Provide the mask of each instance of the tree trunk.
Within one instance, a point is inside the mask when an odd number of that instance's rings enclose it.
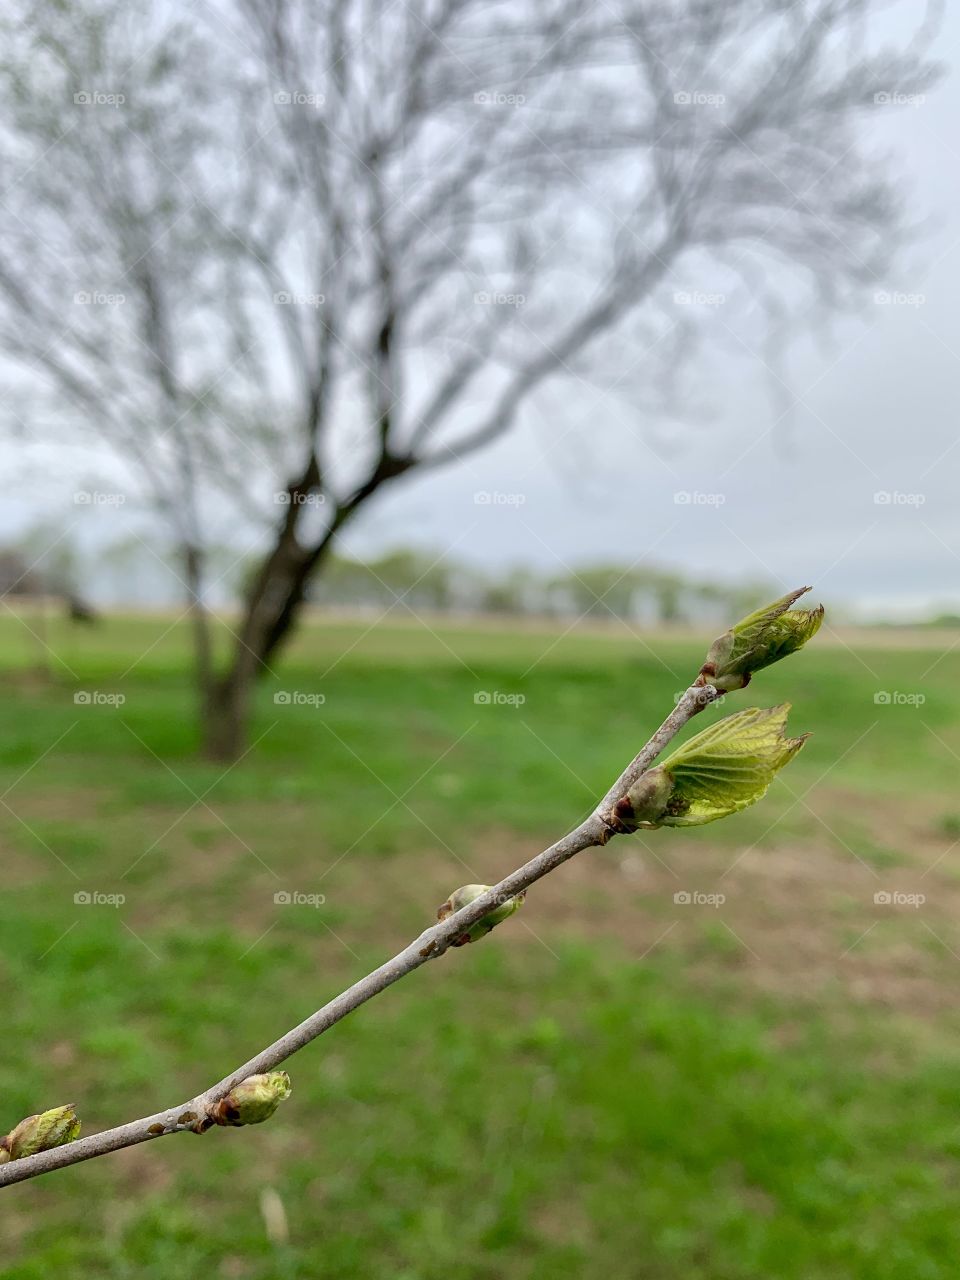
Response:
[[[202,751],[205,758],[216,762],[233,763],[240,757],[246,742],[249,717],[249,701],[250,685],[242,686],[224,677],[216,683],[205,705],[202,722]]]
[[[384,448],[372,472],[347,500],[333,508],[327,529],[317,543],[306,547],[297,539],[297,528],[303,509],[301,498],[319,486],[320,476],[315,458],[311,458],[301,479],[288,487],[289,506],[272,551],[265,559],[249,591],[230,667],[224,676],[214,682],[203,716],[203,750],[208,759],[235,762],[246,748],[253,691],[257,677],[272,672],[270,664],[291,631],[303,605],[309,580],[328,554],[338,533],[374,493],[415,466],[413,459],[393,456]]]
[[[249,593],[230,668],[214,685],[203,711],[203,750],[207,758],[223,762],[233,762],[239,758],[247,744],[251,706],[257,678],[271,672],[270,663],[294,625],[303,603],[308,581],[334,540],[332,529],[318,546],[304,549],[292,538],[282,538],[264,564]]]
[[[203,586],[203,555],[197,547],[188,543],[182,549],[185,576],[188,593],[188,610],[193,633],[194,673],[197,697],[202,721],[206,719],[213,689],[213,657],[208,612],[202,596]]]

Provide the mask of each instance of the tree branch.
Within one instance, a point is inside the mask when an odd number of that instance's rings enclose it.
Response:
[[[191,1131],[234,1086],[249,1076],[272,1070],[368,1000],[423,964],[442,955],[470,926],[586,848],[602,846],[620,829],[613,822],[612,809],[682,727],[719,694],[712,685],[696,684],[687,689],[671,713],[618,778],[591,814],[577,827],[460,910],[427,929],[399,953],[345,990],[222,1080],[189,1101],[154,1114],[0,1166],[0,1186],[5,1186],[171,1133]]]

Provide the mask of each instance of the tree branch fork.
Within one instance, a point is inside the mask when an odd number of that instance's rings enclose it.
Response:
[[[190,1100],[148,1116],[0,1165],[0,1188],[175,1132],[205,1132],[211,1125],[215,1107],[237,1084],[253,1075],[271,1071],[367,1001],[424,964],[443,955],[464,932],[506,900],[512,898],[585,849],[602,846],[623,830],[616,816],[616,806],[667,745],[691,719],[720,695],[714,686],[700,682],[689,687],[678,700],[676,706],[624,770],[590,815],[571,831],[455,913],[428,928],[394,956],[350,986],[238,1068]]]

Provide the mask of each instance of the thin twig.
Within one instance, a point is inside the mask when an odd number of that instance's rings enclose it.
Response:
[[[460,935],[498,905],[522,891],[584,849],[605,844],[618,830],[612,822],[612,808],[687,722],[719,695],[711,685],[687,688],[674,709],[583,823],[451,916],[427,929],[403,950],[357,982],[212,1087],[181,1105],[0,1166],[0,1186],[5,1186],[114,1151],[175,1132],[193,1131],[197,1122],[238,1083],[252,1075],[272,1070],[357,1008],[407,974],[443,954]]]

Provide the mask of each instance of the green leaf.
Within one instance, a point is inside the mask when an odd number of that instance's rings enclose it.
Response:
[[[79,1137],[82,1125],[76,1115],[73,1104],[66,1105],[24,1118],[0,1143],[0,1163],[18,1159],[74,1141]]]
[[[784,732],[789,703],[770,709],[748,709],[725,718],[687,741],[658,767],[645,772],[615,806],[615,818],[620,830],[634,831],[640,828],[701,825],[735,813],[762,798],[776,773],[796,755],[808,735],[789,739]]]
[[[753,673],[797,651],[819,630],[825,613],[822,605],[810,610],[790,610],[790,606],[810,588],[802,587],[772,602],[744,618],[712,643],[701,673],[701,678],[724,692],[747,686]]]
[[[656,825],[681,826],[700,825],[739,811],[761,799],[776,773],[796,755],[808,735],[795,738],[785,737],[784,732],[790,703],[767,709],[748,709],[727,717],[706,729],[678,748],[660,767],[673,781],[673,790]]]

